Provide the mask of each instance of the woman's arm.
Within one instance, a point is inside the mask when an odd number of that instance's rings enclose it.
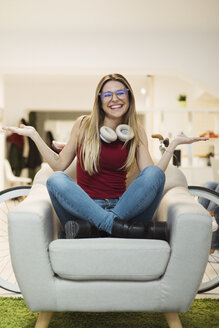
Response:
[[[187,136],[183,134],[175,137],[168,147],[165,152],[162,156],[160,160],[156,165],[162,169],[164,171],[165,171],[172,157],[174,151],[178,145],[183,144],[189,144],[200,141],[205,141],[209,139],[208,137],[187,137]],[[140,137],[140,143],[137,150],[137,164],[140,171],[141,171],[146,167],[149,165],[154,165],[154,164],[148,149],[148,142],[146,134],[144,129],[141,125],[139,133]]]
[[[51,149],[47,145],[40,136],[34,127],[21,124],[20,127],[3,127],[3,130],[13,132],[25,136],[29,137],[33,140],[41,154],[43,158],[50,166],[54,171],[64,171],[70,164],[74,159],[76,155],[77,151],[78,138],[80,129],[81,122],[84,116],[80,116],[76,121],[72,129],[71,134],[69,140],[61,152],[58,154]]]
[[[182,134],[178,135],[177,135],[169,145],[164,153],[161,158],[157,165],[159,167],[164,171],[165,171],[172,157],[174,151],[178,145],[183,144],[191,144],[195,142],[201,141],[205,141],[209,139],[208,137],[187,137],[186,135]]]
[[[141,125],[139,128],[139,132],[140,142],[137,149],[136,159],[139,170],[141,171],[146,167],[150,165],[154,165],[154,163],[149,152],[148,147],[148,140],[144,129]]]

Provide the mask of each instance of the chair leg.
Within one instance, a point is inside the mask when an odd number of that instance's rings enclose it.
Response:
[[[180,320],[178,313],[164,313],[164,315],[166,319],[169,326],[169,328],[183,328],[183,327]]]
[[[53,312],[40,312],[36,323],[35,328],[47,328],[49,325],[51,318],[53,314]]]

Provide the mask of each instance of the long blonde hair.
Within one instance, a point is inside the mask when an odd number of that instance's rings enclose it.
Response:
[[[99,160],[101,143],[99,130],[102,125],[104,120],[105,114],[102,108],[100,96],[99,95],[104,85],[109,81],[114,80],[123,83],[126,88],[129,89],[129,109],[125,114],[123,118],[123,124],[127,124],[133,129],[134,133],[134,138],[130,141],[130,145],[129,154],[126,161],[125,165],[120,169],[131,170],[135,166],[136,160],[136,150],[139,143],[139,135],[138,131],[139,127],[135,105],[135,100],[134,96],[133,91],[128,81],[122,75],[118,74],[111,74],[103,77],[100,81],[96,89],[95,98],[93,109],[91,115],[85,117],[82,122],[80,132],[79,138],[80,160],[83,166],[84,170],[88,172],[89,175],[93,175],[99,171]]]

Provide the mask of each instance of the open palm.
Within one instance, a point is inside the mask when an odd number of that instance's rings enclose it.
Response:
[[[25,136],[30,137],[34,134],[35,128],[31,126],[27,126],[23,124],[21,124],[20,127],[3,127],[2,129],[5,131],[14,132],[12,133],[17,133],[17,134]]]
[[[205,141],[210,139],[207,137],[189,137],[184,134],[180,134],[176,136],[174,140],[175,140],[175,141],[178,145],[183,144],[189,144],[200,141]]]

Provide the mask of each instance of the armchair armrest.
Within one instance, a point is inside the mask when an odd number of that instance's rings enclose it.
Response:
[[[47,190],[44,184],[34,184],[27,198],[16,207],[16,210],[9,212],[9,240],[12,264],[20,288],[23,295],[27,302],[31,304],[31,296],[38,297],[41,302],[43,298],[47,299],[48,306],[55,304],[49,302],[48,297],[53,303],[55,298],[49,296],[55,295],[54,281],[54,274],[51,267],[49,258],[48,249],[49,243],[54,239],[59,223],[51,208],[51,204]],[[39,283],[41,287],[39,292]],[[41,294],[43,289],[44,295]]]
[[[188,299],[187,307],[185,306],[184,311],[187,311],[193,300],[198,290],[205,270],[209,254],[212,233],[211,228],[211,217],[205,209],[192,198],[186,187],[176,187],[169,190],[164,196],[157,212],[157,220],[167,220],[168,227],[170,231],[170,235],[171,257],[164,276],[161,282],[163,296],[164,300],[169,293],[169,302],[176,306],[176,311],[183,311],[180,307],[180,299]],[[177,310],[177,303],[179,307]]]

